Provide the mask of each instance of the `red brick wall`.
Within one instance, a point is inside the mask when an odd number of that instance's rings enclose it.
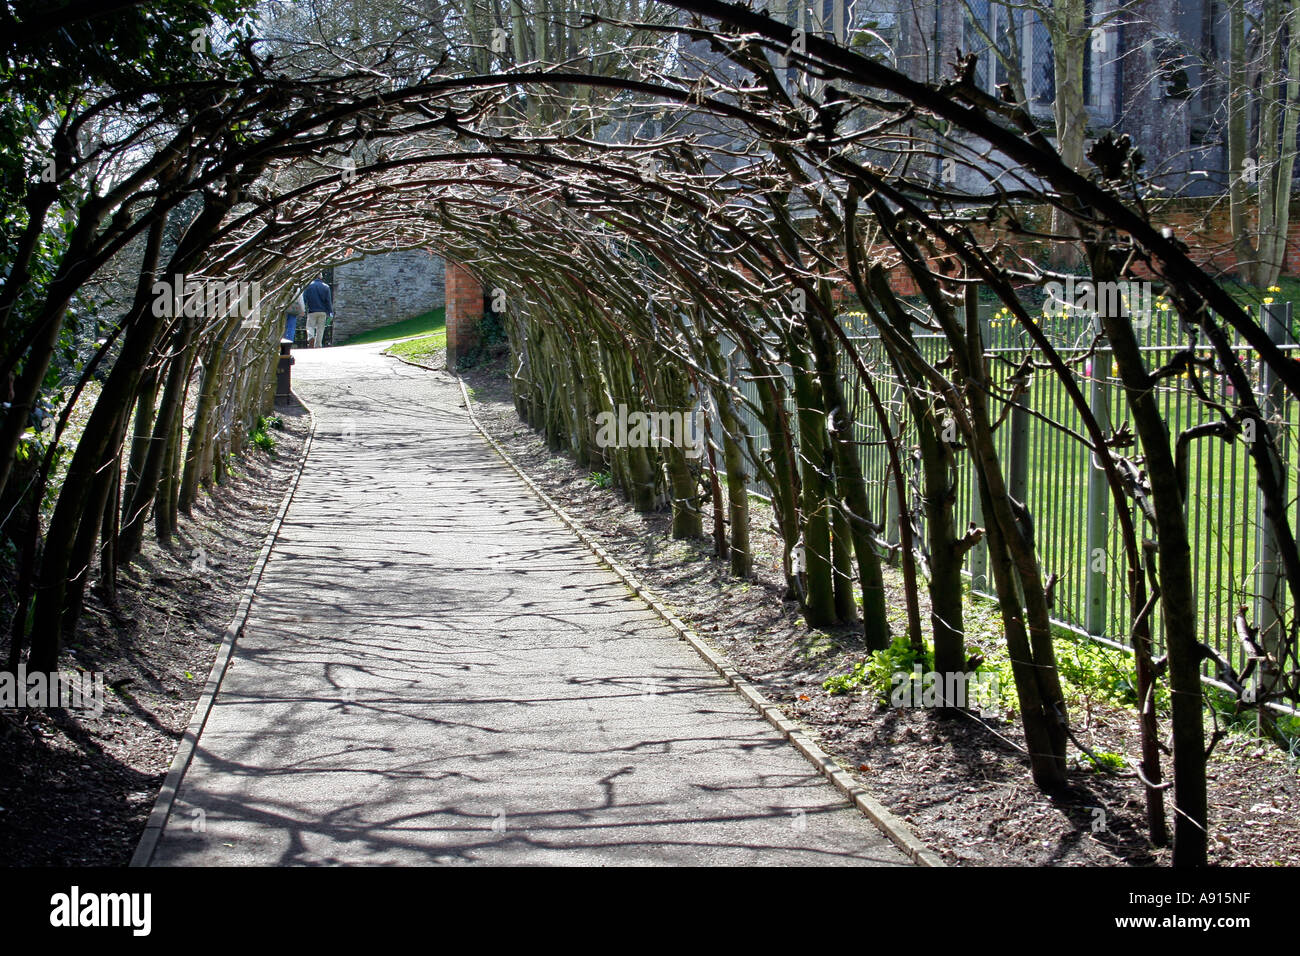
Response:
[[[1177,238],[1189,245],[1191,259],[1215,275],[1228,275],[1236,272],[1238,267],[1232,236],[1228,205],[1225,196],[1212,199],[1185,199],[1171,202],[1152,216],[1155,226],[1169,226]],[[1294,203],[1291,210],[1283,268],[1284,275],[1300,275],[1300,203]],[[920,293],[907,270],[900,265],[889,263],[893,257],[888,247],[882,245],[871,249],[872,254],[885,258],[892,289],[901,294],[912,295]],[[1042,240],[1016,241],[1000,235],[999,241],[1012,243],[1023,254],[1040,262],[1047,251]],[[1020,210],[1021,219],[1032,229],[1046,231],[1049,221],[1048,210],[1036,207],[1028,211]],[[1256,227],[1257,215],[1251,214],[1249,226]],[[1140,275],[1144,270],[1139,262],[1134,269]]]
[[[458,263],[446,261],[445,288],[448,368],[454,368],[460,357],[477,344],[477,326],[483,315],[483,287],[473,274]]]
[[[1225,197],[1211,204],[1204,202],[1193,204],[1191,200],[1174,208],[1167,214],[1155,217],[1158,223],[1172,228],[1176,235],[1191,246],[1194,260],[1214,270],[1229,273],[1237,270],[1237,258],[1233,245],[1228,204]],[[1300,272],[1300,204],[1293,204],[1290,213],[1282,272],[1292,276]],[[1252,208],[1248,214],[1248,226],[1253,229],[1258,227],[1258,210]]]

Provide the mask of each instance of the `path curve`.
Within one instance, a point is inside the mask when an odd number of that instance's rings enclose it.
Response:
[[[151,861],[153,865],[558,864],[905,865],[904,855],[579,542],[485,444],[466,417],[454,379],[386,359],[374,345],[296,352],[295,388],[318,417],[315,440],[234,654]]]

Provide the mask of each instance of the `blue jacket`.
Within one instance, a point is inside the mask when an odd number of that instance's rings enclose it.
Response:
[[[315,312],[333,313],[331,288],[321,279],[316,279],[311,282],[303,293],[303,297],[308,313]]]

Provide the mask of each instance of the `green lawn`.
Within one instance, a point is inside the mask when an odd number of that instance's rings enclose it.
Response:
[[[375,329],[360,333],[349,338],[341,345],[366,344],[439,333],[445,338],[445,309],[440,307],[417,316]]]
[[[409,361],[420,363],[425,363],[437,353],[446,348],[447,338],[445,329],[440,329],[432,334],[396,342],[384,352]]]
[[[1276,284],[1280,292],[1246,286],[1238,282],[1229,280],[1223,281],[1219,284],[1235,298],[1244,307],[1257,307],[1264,297],[1274,298],[1278,302],[1300,302],[1300,278],[1293,276],[1281,276]]]

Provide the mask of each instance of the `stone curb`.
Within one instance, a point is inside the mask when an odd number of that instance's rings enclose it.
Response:
[[[526,474],[488,433],[476,417],[464,380],[456,376],[470,421],[489,445],[541,501],[549,507],[573,533],[639,597],[645,602],[765,719],[805,756],[807,760],[889,838],[914,864],[924,867],[946,867],[940,857],[922,843],[910,829],[849,776],[820,747],[664,605],[662,601],[624,568]]]
[[[149,865],[174,806],[180,785],[195,752],[197,741],[205,726],[226,670],[233,654],[234,646],[245,625],[256,590],[288,509],[295,494],[316,433],[316,419],[310,408],[298,400],[311,418],[311,424],[296,469],[249,577],[235,615],[227,627],[203,690],[196,703],[194,713],[180,743],[129,866],[144,867]]]
[[[446,372],[450,370],[443,368],[437,368],[420,363],[386,352],[379,353],[384,357],[395,359],[404,364],[427,371],[436,372]]]

